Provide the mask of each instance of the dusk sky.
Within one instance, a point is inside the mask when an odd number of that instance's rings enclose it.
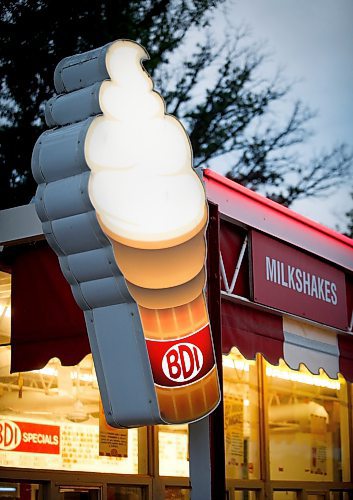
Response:
[[[267,41],[267,50],[272,53],[271,60],[264,69],[264,74],[272,75],[279,66],[284,67],[284,75],[290,80],[298,81],[291,94],[293,101],[298,98],[318,112],[318,117],[310,124],[316,133],[307,145],[299,146],[308,157],[323,149],[330,150],[336,143],[345,142],[353,148],[353,133],[352,129],[353,113],[353,0],[230,0],[227,17],[235,25],[246,24],[251,30],[254,41]],[[328,197],[311,199],[294,203],[291,208],[326,225],[333,227],[337,224],[344,230],[345,220],[344,214],[353,206],[353,201],[349,194],[353,189],[353,171],[352,181]],[[222,21],[218,20],[220,30],[222,30]]]

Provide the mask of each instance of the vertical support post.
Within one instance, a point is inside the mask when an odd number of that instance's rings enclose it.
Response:
[[[210,417],[206,417],[196,422],[189,425],[189,446],[190,468],[191,494],[191,500],[213,500],[212,493],[211,454],[210,431]]]
[[[222,352],[221,304],[220,250],[220,223],[218,205],[209,203],[209,222],[207,238],[208,240],[208,259],[207,266],[208,278],[207,295],[211,326],[220,385],[221,400],[219,405],[209,418],[210,422],[211,468],[211,472],[212,500],[220,500],[224,499],[226,495],[225,478],[225,455],[224,432],[224,414],[223,391]]]
[[[349,438],[349,450],[350,462],[349,460],[350,468],[350,481],[353,482],[353,425],[352,427],[353,419],[353,389],[352,384],[348,383],[347,382],[346,388],[347,386],[347,394],[348,412],[348,416],[349,422],[348,426]],[[351,495],[349,498],[353,500],[353,491]]]
[[[260,397],[259,401],[260,421],[260,450],[261,480],[264,481],[264,491],[265,499],[272,498],[272,489],[270,479],[270,450],[269,445],[270,441],[268,415],[268,389],[264,359],[261,354],[257,354],[257,364],[259,368],[258,372],[259,376],[259,393]]]
[[[209,203],[209,222],[207,236],[208,249],[207,268],[207,298],[217,366],[220,380],[221,402],[215,411],[208,417],[189,426],[190,466],[190,476],[192,489],[191,496],[192,500],[223,500],[225,496],[225,459],[224,436],[223,394],[222,371],[222,346],[221,323],[221,309],[220,264],[219,260],[220,250],[220,241],[219,214],[217,205]]]

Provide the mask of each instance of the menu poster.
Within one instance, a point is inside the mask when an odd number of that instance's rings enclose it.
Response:
[[[243,455],[244,455],[243,414],[243,401],[240,399],[227,396],[224,401],[225,409],[225,436],[226,458],[226,466],[242,466],[244,461]]]
[[[311,415],[311,434],[312,438],[311,451],[311,467],[310,472],[314,474],[327,475],[327,451],[328,445],[327,441],[326,424],[326,418],[321,416]]]
[[[101,401],[100,400],[99,407],[99,456],[128,457],[128,429],[117,429],[107,424],[104,413],[103,408]]]

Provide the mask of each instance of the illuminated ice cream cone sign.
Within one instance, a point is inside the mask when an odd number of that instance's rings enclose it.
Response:
[[[58,256],[61,268],[71,287],[76,302],[83,309],[106,417],[110,425],[130,427],[160,423],[190,422],[205,416],[217,406],[220,393],[209,321],[204,294],[206,249],[205,232],[208,219],[208,209],[203,185],[192,167],[192,149],[187,135],[179,120],[166,113],[163,99],[153,88],[152,80],[141,64],[149,56],[140,45],[131,41],[120,40],[89,52],[65,58],[57,66],[54,77],[57,94],[46,105],[46,122],[52,129],[45,132],[38,139],[32,155],[32,171],[37,182],[36,207],[47,240]]]
[[[204,189],[192,166],[192,152],[188,137],[181,123],[174,117],[166,114],[163,99],[153,89],[153,82],[141,65],[141,61],[149,57],[140,45],[129,41],[119,41],[111,46],[107,54],[107,67],[111,80],[104,83],[101,89],[100,100],[103,115],[96,118],[90,126],[85,143],[85,157],[92,172],[89,181],[89,194],[101,226],[112,242],[116,260],[127,282],[128,288],[138,305],[149,355],[162,418],[167,422],[182,422],[195,420],[209,413],[219,402],[219,389],[208,316],[203,290],[205,282],[205,230],[208,214]]]

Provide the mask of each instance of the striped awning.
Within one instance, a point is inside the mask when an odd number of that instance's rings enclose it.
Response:
[[[353,335],[341,333],[289,317],[275,314],[257,309],[248,304],[244,305],[228,299],[223,296],[221,309],[222,319],[222,337],[223,353],[228,354],[233,346],[237,348],[246,359],[255,359],[257,353],[261,353],[267,361],[273,365],[278,365],[282,358],[291,369],[298,370],[301,364],[305,365],[312,374],[319,374],[321,368],[330,377],[336,379],[339,373],[349,382],[353,382]]]
[[[257,353],[262,353],[271,364],[277,365],[282,358],[291,368],[296,369],[303,363],[314,375],[322,368],[333,379],[340,373],[349,381],[353,382],[353,243],[348,239],[316,224],[230,181],[210,172],[204,176],[208,198],[221,218],[218,232],[218,218],[210,216],[210,225],[215,224],[209,243],[208,255],[214,264],[212,273],[208,272],[208,281],[217,281],[218,255],[220,259],[221,283],[221,308],[223,353],[227,353],[235,346],[247,359],[254,359]],[[82,312],[73,300],[69,287],[62,274],[56,258],[45,242],[38,242],[34,244],[20,246],[11,259],[13,295],[12,340],[12,371],[23,371],[41,368],[53,356],[59,357],[63,364],[75,364],[90,351]],[[339,269],[344,273],[348,326],[346,331],[300,317],[275,307],[267,307],[255,302],[252,296],[251,248],[249,248],[249,234],[254,229],[304,252]],[[219,290],[215,290],[215,295],[217,303]]]
[[[69,286],[61,271],[57,257],[45,241],[41,241],[34,244],[20,246],[11,258],[12,290],[11,344],[12,345],[11,372],[28,371],[43,368],[51,358],[56,357],[61,360],[62,365],[71,366],[80,362],[90,351],[83,314],[74,300]]]
[[[315,321],[286,312],[280,307],[270,307],[254,301],[252,294],[253,275],[255,271],[252,267],[252,248],[249,243],[251,230],[229,220],[220,219],[220,261],[221,283],[222,351],[227,355],[234,346],[248,359],[255,359],[257,353],[261,353],[269,363],[277,366],[282,358],[291,369],[298,370],[301,364],[305,365],[311,373],[318,374],[322,368],[330,378],[337,378],[339,373],[348,381],[353,382],[353,336],[352,331],[353,283],[351,274],[346,271],[345,280],[346,310],[342,311],[345,325],[348,317],[348,327],[346,331]]]

